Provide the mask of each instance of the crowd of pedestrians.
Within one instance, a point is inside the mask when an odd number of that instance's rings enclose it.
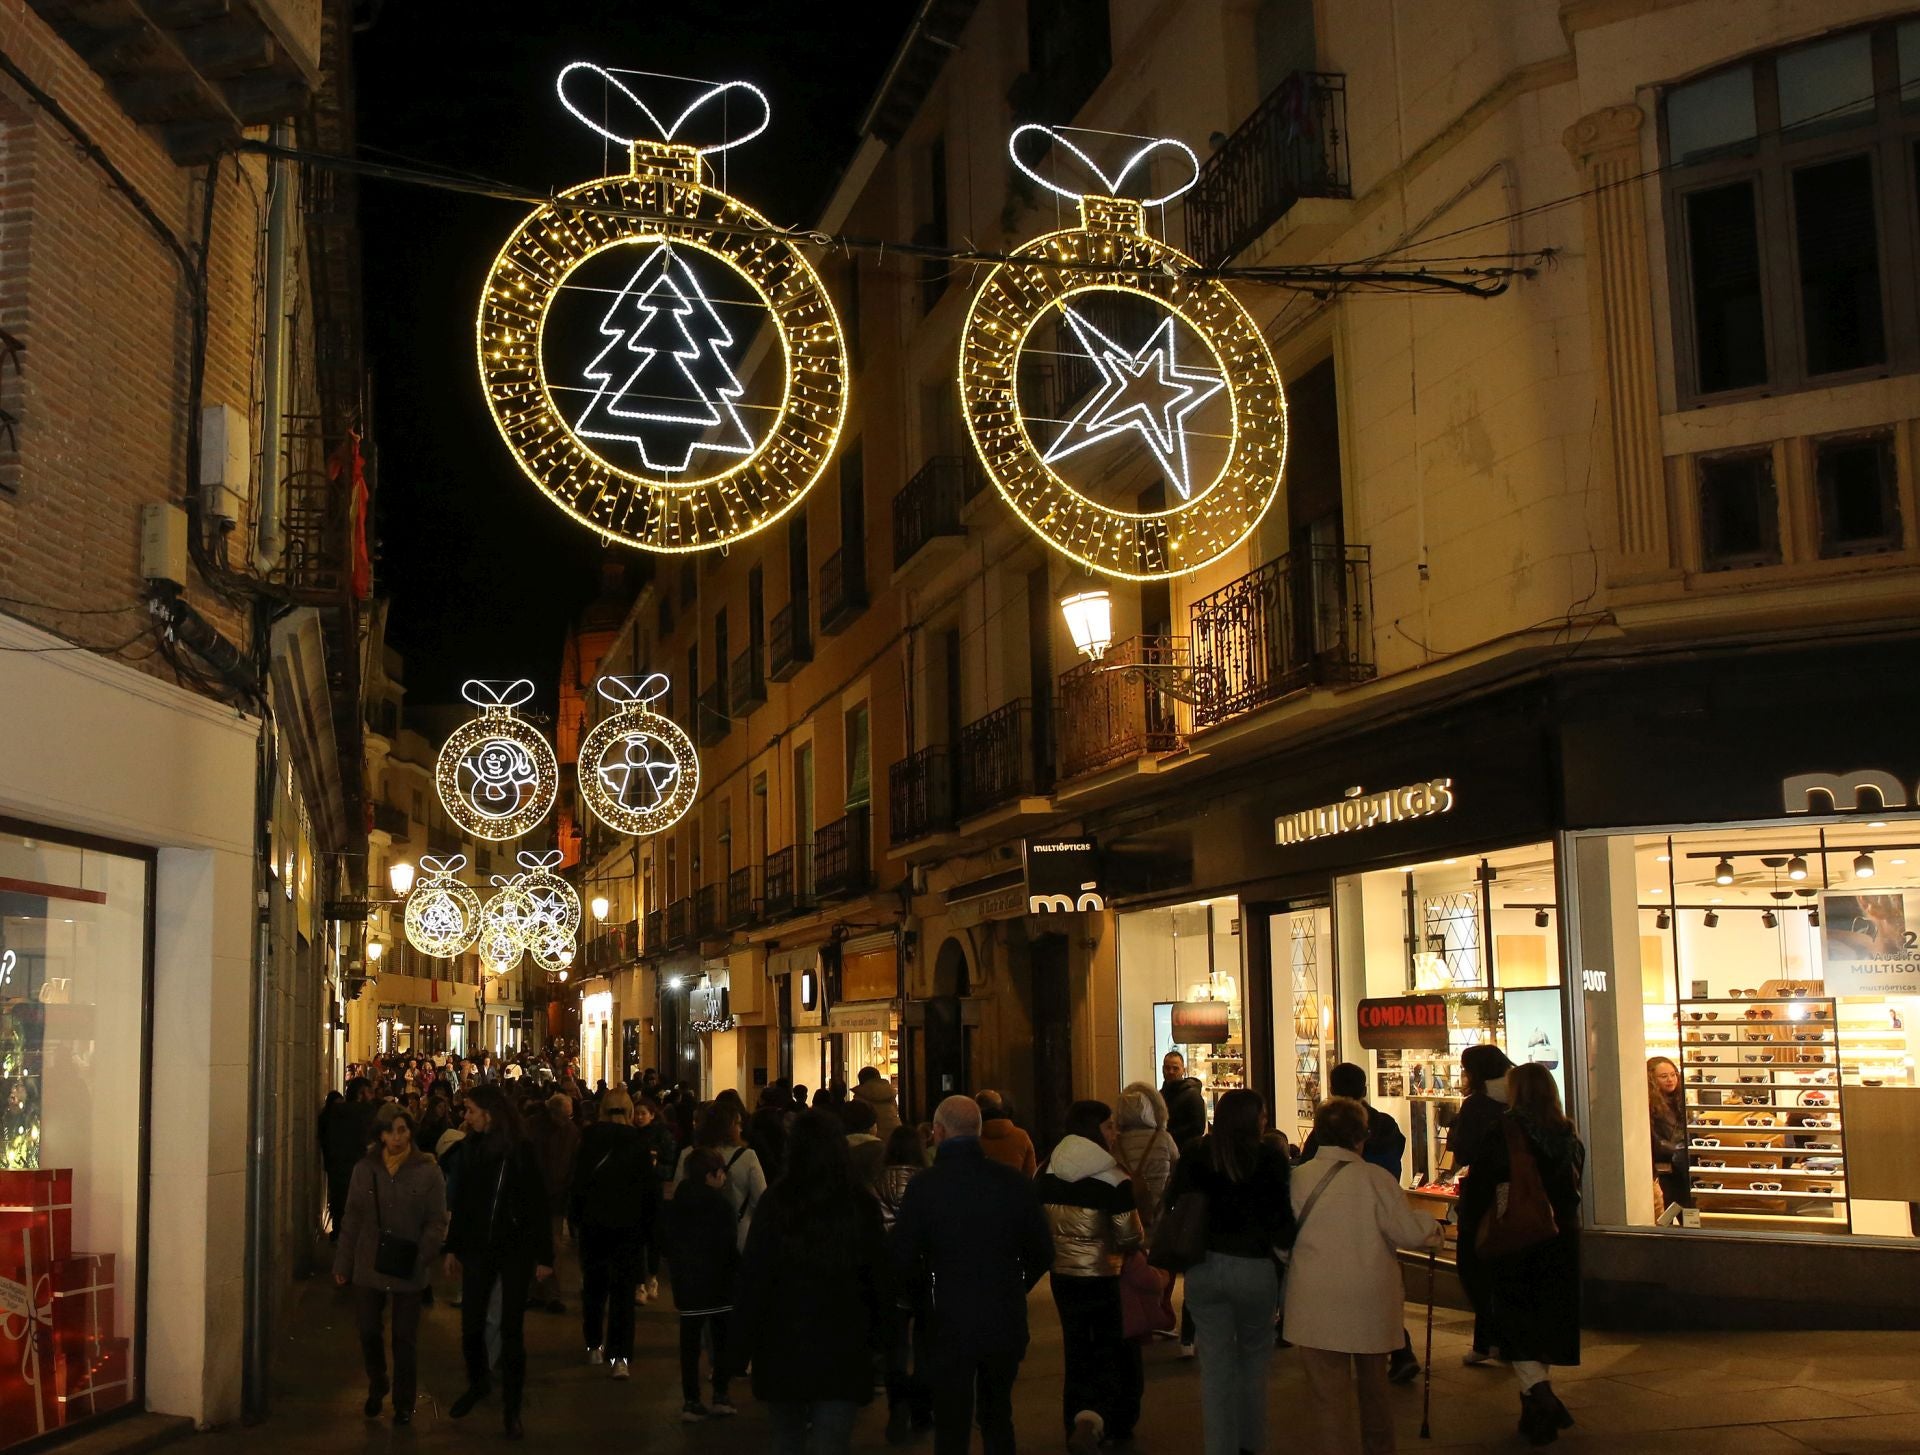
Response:
[[[1339,1065],[1304,1146],[1291,1148],[1256,1092],[1230,1089],[1212,1105],[1177,1053],[1167,1056],[1161,1085],[1129,1084],[1114,1102],[1074,1102],[1058,1138],[1039,1150],[998,1091],[946,1098],[925,1125],[904,1121],[893,1083],[869,1067],[852,1087],[766,1086],[751,1111],[733,1090],[703,1104],[648,1071],[627,1085],[584,1087],[565,1058],[390,1058],[361,1069],[323,1111],[319,1130],[339,1283],[351,1286],[368,1387],[366,1415],[412,1420],[421,1311],[439,1287],[459,1306],[466,1387],[448,1410],[462,1419],[498,1391],[505,1433],[523,1435],[527,1308],[567,1313],[555,1267],[566,1244],[578,1257],[585,1360],[631,1379],[636,1308],[668,1297],[678,1318],[683,1420],[693,1424],[736,1415],[733,1392],[743,1381],[766,1411],[778,1455],[845,1452],[860,1408],[884,1390],[889,1444],[932,1431],[934,1455],[1014,1451],[1013,1390],[1028,1347],[1028,1294],[1046,1277],[1064,1350],[1058,1437],[1079,1453],[1133,1440],[1145,1397],[1142,1346],[1165,1337],[1198,1362],[1204,1455],[1266,1450],[1269,1381],[1276,1349],[1292,1346],[1311,1395],[1285,1445],[1342,1455],[1395,1449],[1389,1386],[1421,1373],[1406,1322],[1402,1251],[1438,1248],[1444,1226],[1414,1209],[1399,1186],[1407,1139],[1391,1117],[1367,1104],[1361,1068]],[[1449,1151],[1466,1176],[1458,1213],[1460,1276],[1477,1312],[1470,1364],[1506,1360],[1520,1383],[1519,1433],[1543,1445],[1573,1422],[1549,1375],[1578,1360],[1578,1215],[1583,1156],[1549,1074],[1479,1046],[1462,1058],[1470,1092],[1451,1128]]]

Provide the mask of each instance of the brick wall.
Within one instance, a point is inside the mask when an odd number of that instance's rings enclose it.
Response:
[[[99,615],[76,614],[140,605],[139,512],[144,503],[180,501],[186,488],[191,316],[189,288],[175,255],[67,133],[11,81],[0,77],[0,326],[25,343],[18,372],[0,360],[0,406],[16,417],[17,450],[0,430],[0,598],[1,609],[88,646],[117,644],[135,636],[147,621],[144,608]],[[154,135],[125,116],[92,70],[23,6],[0,13],[0,49],[66,108],[191,251],[201,231],[207,168],[176,166]],[[265,180],[257,159],[220,164],[209,266],[210,321],[204,399],[251,410],[257,378],[259,244]],[[187,598],[235,641],[247,640],[243,615],[197,582]],[[118,653],[166,676],[149,637]]]

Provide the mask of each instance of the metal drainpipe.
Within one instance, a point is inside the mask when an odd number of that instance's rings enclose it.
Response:
[[[294,174],[290,163],[278,154],[269,161],[267,243],[264,310],[263,406],[261,432],[262,464],[255,563],[260,570],[270,571],[278,565],[286,542],[281,518],[286,400],[289,379],[288,260]],[[271,140],[276,147],[291,148],[295,142],[291,125],[283,122],[272,127]]]

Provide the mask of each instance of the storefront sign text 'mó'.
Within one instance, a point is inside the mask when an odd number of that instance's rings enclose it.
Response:
[[[1282,845],[1292,845],[1390,823],[1439,815],[1451,810],[1455,802],[1451,778],[1437,778],[1426,782],[1372,793],[1354,789],[1340,802],[1277,817],[1275,821],[1275,843]]]

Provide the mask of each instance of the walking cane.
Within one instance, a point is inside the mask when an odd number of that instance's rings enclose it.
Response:
[[[1425,1355],[1423,1375],[1423,1406],[1419,1437],[1424,1440],[1431,1439],[1430,1417],[1432,1374],[1432,1348],[1437,1250],[1429,1248],[1429,1274],[1427,1284],[1425,1343]]]

